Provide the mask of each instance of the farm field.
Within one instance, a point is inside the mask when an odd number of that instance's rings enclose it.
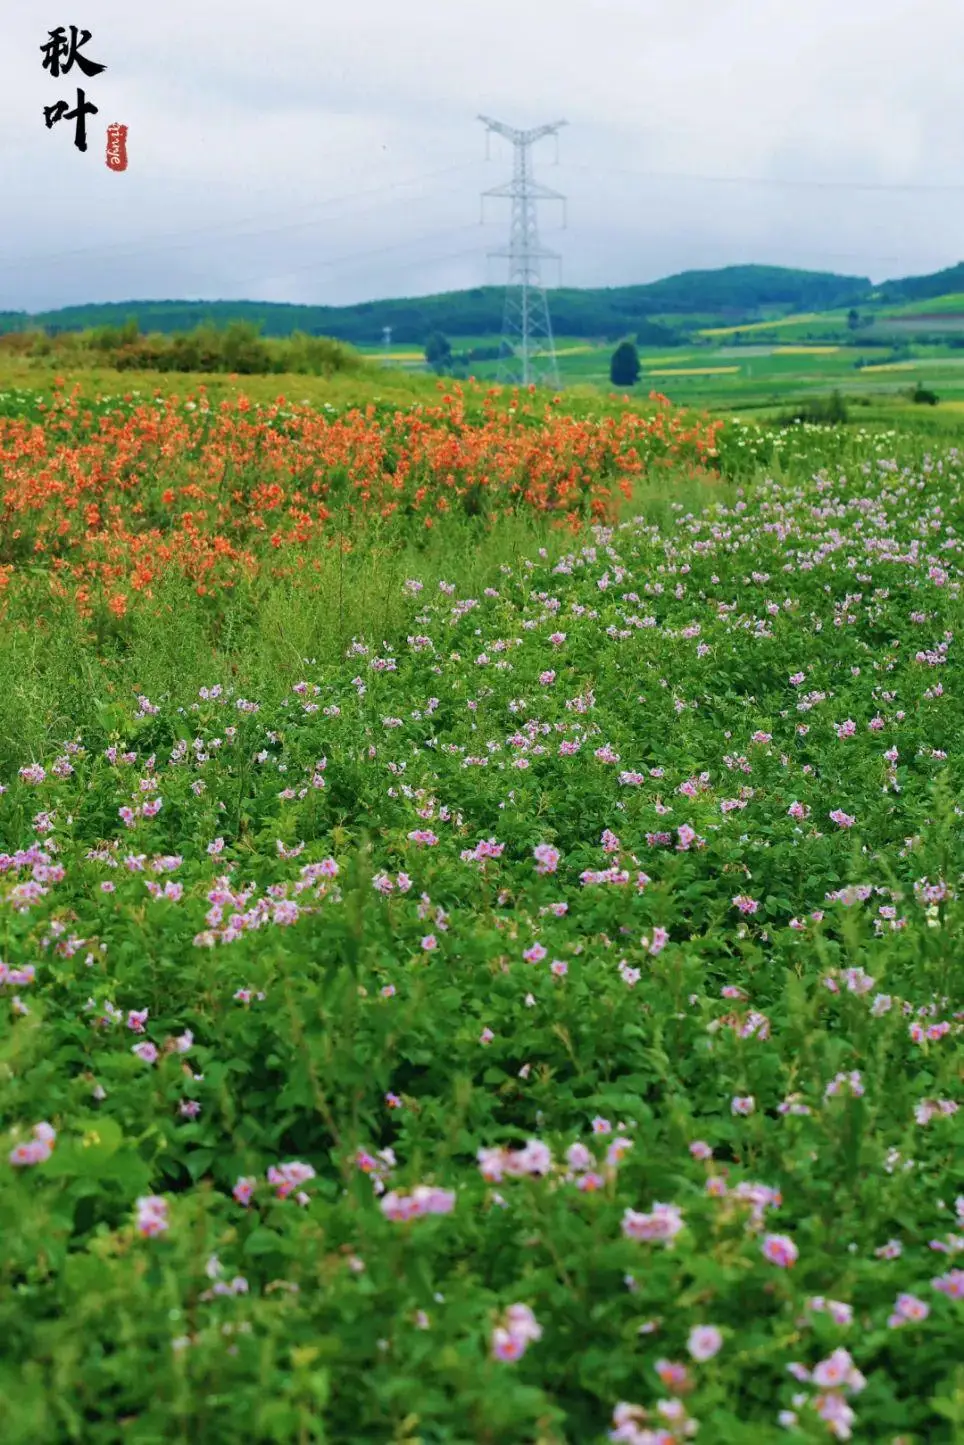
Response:
[[[7,1445],[173,1441],[257,1445],[590,1445],[859,1440],[885,1445],[954,1445],[964,1437],[964,1217],[962,795],[961,411],[913,407],[906,425],[887,425],[886,392],[859,427],[758,426],[732,418],[728,375],[708,376],[720,417],[601,392],[513,397],[382,369],[364,378],[52,376],[13,368],[0,380],[0,997],[0,1328],[0,1439]],[[803,361],[822,379],[839,359],[826,351]],[[798,377],[800,355],[759,358]]]
[[[915,339],[914,328],[942,329],[936,324],[896,315],[893,329],[887,312],[854,337],[847,326],[846,313],[818,315],[698,332],[690,343],[675,349],[638,347],[642,375],[633,391],[644,397],[655,387],[679,405],[724,411],[767,412],[839,389],[857,405],[894,404],[918,384],[937,393],[941,402],[964,400],[964,352],[924,337]],[[615,343],[593,343],[562,337],[556,345],[560,382],[567,391],[573,387],[610,391],[609,366]],[[422,355],[408,346],[364,352],[388,376],[404,371],[413,376],[425,371]],[[496,378],[497,362],[476,362],[469,369],[482,382]],[[464,348],[492,342],[492,337],[466,340]],[[805,342],[799,335],[807,327],[821,338]],[[766,345],[751,339],[762,333],[769,338]],[[734,345],[734,337],[748,339]]]

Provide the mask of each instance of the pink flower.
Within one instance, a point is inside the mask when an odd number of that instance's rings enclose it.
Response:
[[[689,1147],[689,1151],[692,1157],[699,1160],[706,1160],[712,1158],[713,1150],[706,1142],[699,1140],[692,1142]]]
[[[695,1326],[691,1331],[688,1338],[687,1347],[692,1358],[699,1362],[704,1362],[710,1359],[718,1353],[723,1343],[723,1338],[720,1332],[715,1326]]]
[[[167,1230],[169,1224],[167,1203],[161,1196],[147,1196],[136,1199],[136,1226],[139,1234],[143,1237],[155,1237]]]
[[[875,1256],[879,1258],[888,1260],[895,1259],[901,1256],[903,1249],[901,1243],[895,1239],[891,1239],[884,1245],[875,1250]]]
[[[788,1236],[775,1234],[766,1234],[761,1247],[764,1258],[770,1262],[782,1268],[791,1268],[798,1258],[799,1251],[794,1243]]]
[[[832,1097],[842,1093],[846,1088],[853,1097],[860,1097],[865,1093],[862,1077],[859,1071],[854,1070],[849,1073],[838,1072],[833,1079],[826,1085],[824,1093],[826,1097]]]
[[[731,1102],[731,1112],[735,1115],[748,1116],[754,1112],[755,1106],[755,1100],[753,1096],[734,1096]]]
[[[241,1176],[237,1181],[232,1190],[233,1196],[237,1203],[245,1207],[249,1205],[252,1196],[258,1182],[256,1178]]]
[[[756,913],[760,905],[758,901],[746,895],[738,895],[732,898],[733,906],[737,908],[740,912],[746,915],[751,915]]]
[[[56,1131],[46,1122],[42,1122],[34,1126],[32,1139],[16,1146],[10,1153],[8,1157],[11,1164],[18,1167],[32,1165],[44,1162],[51,1157],[56,1140]]]
[[[540,844],[532,851],[537,863],[536,873],[542,875],[555,873],[560,859],[559,850],[548,844]]]
[[[835,809],[829,813],[830,819],[836,823],[842,828],[850,828],[854,826],[856,822],[855,816],[848,815],[842,809]]]
[[[655,1363],[654,1368],[664,1386],[670,1390],[681,1392],[685,1390],[690,1382],[686,1367],[682,1364],[659,1358]]]
[[[926,1319],[930,1312],[929,1306],[923,1301],[908,1293],[902,1293],[898,1295],[893,1312],[888,1320],[889,1327],[897,1328],[909,1323],[919,1323]]]
[[[590,1168],[594,1162],[592,1155],[586,1146],[579,1141],[570,1146],[566,1153],[566,1159],[570,1169],[576,1172],[583,1171]]]
[[[543,1332],[531,1309],[523,1304],[514,1304],[507,1308],[500,1323],[494,1328],[491,1341],[492,1357],[503,1362],[514,1362],[521,1358],[530,1343],[540,1339]]]
[[[958,1299],[964,1299],[964,1270],[954,1269],[943,1275],[933,1278],[931,1282],[933,1288],[944,1294],[949,1298]]]
[[[498,1147],[492,1148],[480,1148],[477,1153],[477,1160],[481,1174],[486,1181],[492,1183],[501,1182],[507,1161],[506,1151]]]
[[[540,1140],[530,1138],[522,1150],[508,1152],[506,1159],[506,1172],[513,1176],[532,1175],[542,1176],[548,1174],[552,1166],[552,1157],[550,1148]]]
[[[267,1171],[268,1182],[274,1186],[278,1199],[285,1199],[302,1184],[315,1177],[315,1171],[312,1166],[298,1161],[294,1161],[271,1167]]]
[[[478,1041],[485,1046],[489,1045],[493,1040],[495,1036],[492,1030],[485,1026]]]
[[[380,1207],[387,1218],[395,1222],[406,1222],[430,1214],[438,1215],[451,1213],[455,1206],[455,1192],[431,1186],[421,1185],[412,1190],[410,1194],[393,1190],[383,1196],[380,1201]]]
[[[156,1046],[150,1042],[143,1042],[133,1046],[131,1051],[147,1064],[152,1064],[156,1062],[159,1056]]]
[[[532,1311],[529,1307],[523,1304],[515,1304],[508,1307],[505,1313],[506,1324],[512,1333],[528,1342],[533,1342],[539,1340],[543,1333],[542,1327],[538,1324]]]
[[[491,1350],[492,1356],[495,1360],[506,1363],[513,1363],[519,1360],[525,1353],[527,1346],[527,1340],[513,1334],[503,1326],[498,1326],[493,1329],[491,1344]]]
[[[684,1226],[680,1209],[674,1205],[657,1203],[653,1205],[650,1213],[640,1213],[628,1208],[624,1212],[622,1223],[622,1230],[626,1237],[642,1241],[670,1243]]]
[[[615,1136],[608,1146],[606,1153],[606,1163],[611,1167],[616,1167],[621,1163],[623,1158],[633,1147],[633,1141],[625,1136]]]
[[[854,1366],[852,1358],[847,1350],[838,1348],[828,1357],[816,1365],[812,1373],[812,1382],[824,1390],[833,1390],[845,1387],[856,1392],[863,1388],[865,1381],[863,1376]]]

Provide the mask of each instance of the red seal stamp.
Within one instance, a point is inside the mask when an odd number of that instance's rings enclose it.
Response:
[[[107,132],[107,141],[106,162],[109,169],[116,171],[125,171],[128,163],[127,150],[127,137],[128,129],[127,125],[114,123],[109,126]]]

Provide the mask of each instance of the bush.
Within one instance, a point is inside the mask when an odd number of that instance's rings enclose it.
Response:
[[[801,423],[828,425],[837,425],[846,423],[849,418],[846,402],[838,390],[834,390],[827,398],[816,398],[800,404],[791,411],[782,415],[779,419],[780,425],[791,425]]]
[[[623,340],[615,350],[610,363],[610,377],[613,385],[619,387],[629,387],[634,386],[639,377],[641,369],[637,348],[631,340]]]

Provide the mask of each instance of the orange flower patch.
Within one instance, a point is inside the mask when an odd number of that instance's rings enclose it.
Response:
[[[380,414],[373,405],[333,415],[279,399],[262,408],[243,397],[210,407],[202,388],[194,398],[162,397],[103,416],[81,408],[76,385],[69,397],[59,391],[39,422],[0,417],[0,588],[25,565],[45,561],[54,586],[73,596],[84,613],[98,598],[118,617],[170,570],[189,580],[203,596],[264,570],[274,575],[335,535],[377,517],[392,527],[423,529],[445,514],[459,511],[491,521],[515,511],[530,510],[574,529],[583,519],[612,519],[621,497],[630,498],[635,480],[660,465],[711,466],[720,424],[675,411],[660,395],[652,417],[633,413],[579,420],[525,395],[506,411],[492,391],[468,418],[461,389],[456,387],[437,404]]]

